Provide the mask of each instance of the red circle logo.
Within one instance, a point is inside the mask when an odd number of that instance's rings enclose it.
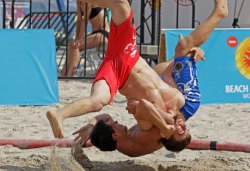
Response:
[[[227,43],[229,47],[233,48],[237,46],[238,45],[238,41],[236,37],[232,36],[228,38]]]

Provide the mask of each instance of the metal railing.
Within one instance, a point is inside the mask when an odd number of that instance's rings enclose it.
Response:
[[[195,28],[195,1],[194,0],[190,0],[192,8],[192,17],[191,24],[192,28]],[[180,3],[179,2],[180,0],[175,1],[177,2],[176,11],[176,28],[179,28],[179,7]]]
[[[139,50],[141,55],[148,63],[151,66],[152,62],[157,63],[158,58],[159,54],[160,33],[161,25],[161,0],[152,0],[152,4],[150,4],[150,0],[141,0],[141,8],[140,23],[138,27],[137,28],[137,35],[139,39]],[[147,49],[147,47],[150,48],[157,48],[156,53],[148,54],[144,52],[143,53],[143,49]],[[151,10],[149,15],[146,18],[146,12],[145,10],[147,6],[150,6]],[[146,36],[145,32],[147,32],[150,39],[148,42],[145,40],[145,36]]]
[[[11,4],[11,18],[10,27],[20,29],[52,29],[55,31],[57,59],[58,69],[64,65],[65,61],[68,62],[67,59],[68,49],[67,47],[70,36],[74,34],[75,29],[76,13],[75,11],[69,11],[69,0],[67,0],[66,4],[66,8],[64,12],[60,11],[52,12],[51,9],[51,0],[48,0],[48,11],[44,12],[33,12],[32,5],[33,1],[29,0],[29,13],[23,18],[21,22],[17,25],[15,19],[15,10],[16,0],[13,0]],[[152,1],[151,11],[149,16],[145,18],[145,13],[144,9],[149,4],[150,0],[142,0],[141,3],[142,7],[141,22],[137,29],[137,35],[139,38],[139,45],[154,45],[159,48],[160,32],[160,9],[157,10],[155,9],[157,0]],[[90,55],[88,55],[86,50],[82,57],[84,61],[83,68],[83,77],[79,76],[77,77],[81,78],[90,78],[84,74],[86,74],[86,67],[94,68],[98,69],[98,66],[87,66],[86,62],[94,64],[96,61],[94,62],[87,59],[89,56],[94,56],[92,50]],[[143,54],[142,52],[141,56],[149,63],[156,60],[158,56],[158,53],[153,55],[151,54]],[[150,42],[146,43],[144,39],[146,30],[150,37]],[[99,53],[97,54],[105,54],[103,52]],[[6,13],[6,11],[3,12]],[[99,58],[102,59],[102,57]],[[93,78],[93,76],[90,77]]]
[[[48,11],[44,12],[32,12],[32,0],[28,1],[30,2],[29,8],[29,12],[22,20],[17,26],[15,20],[15,6],[16,0],[13,0],[11,6],[12,11],[11,16],[11,28],[24,29],[53,29],[55,33],[56,45],[56,50],[57,62],[58,72],[62,68],[65,63],[67,63],[68,45],[69,38],[74,34],[75,30],[76,12],[74,11],[69,11],[69,0],[67,0],[66,4],[66,8],[64,12],[60,11],[52,12],[51,9],[51,0],[48,0]],[[100,63],[100,62],[97,63],[90,60],[94,58],[92,54],[103,54],[101,53],[94,53],[91,51],[86,50],[85,53],[81,53],[81,59],[80,64],[83,58],[84,63],[81,74],[76,77],[58,77],[61,78],[93,78],[98,67]],[[87,71],[86,70],[87,67],[95,71],[87,72],[93,74],[90,76],[86,75]],[[98,56],[98,60],[99,59],[103,58]],[[92,58],[87,60],[87,57]],[[86,61],[88,61],[88,66],[87,66]],[[94,64],[98,66],[93,66]],[[86,53],[90,53],[89,55]]]

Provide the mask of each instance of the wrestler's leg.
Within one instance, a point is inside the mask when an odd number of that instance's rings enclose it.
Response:
[[[161,74],[169,64],[171,62],[166,61],[168,62],[164,62],[160,63],[153,67],[154,71],[159,75],[161,75]]]
[[[178,88],[175,82],[175,81],[172,76],[173,66],[174,59],[173,57],[170,61],[164,62],[158,64],[153,68],[156,73],[160,76],[162,80],[170,86],[174,88],[175,88],[179,89]]]
[[[192,55],[190,52],[190,48],[197,47],[204,43],[208,38],[212,31],[216,28],[220,21],[228,15],[228,11],[227,0],[214,0],[215,5],[214,9],[212,13],[204,23],[203,23],[198,27],[189,35],[184,38],[179,37],[181,38],[180,39],[175,49],[175,57],[177,56],[181,56]],[[168,84],[173,87],[177,87],[172,77],[173,65],[173,60],[172,60],[168,62],[170,63],[165,62],[167,66],[163,72],[162,71],[161,75],[164,81]],[[165,64],[160,64],[163,65]]]
[[[175,81],[178,85],[180,91],[184,94],[185,98],[185,104],[180,110],[183,115],[187,119],[191,117],[196,112],[199,107],[200,103],[200,94],[196,72],[195,62],[199,60],[192,60],[189,58],[184,57],[187,56],[194,56],[190,50],[191,48],[200,46],[202,44],[207,40],[211,33],[217,26],[221,20],[227,16],[228,14],[227,0],[214,0],[215,5],[214,9],[212,13],[205,22],[198,27],[189,35],[184,38],[180,36],[180,39],[176,47],[175,52],[175,59],[175,72],[173,73]],[[173,69],[173,63],[166,69]]]
[[[184,38],[180,39],[180,40],[176,47],[175,52],[175,56],[183,56],[187,54],[190,50],[190,49],[194,47],[198,47],[202,44],[207,40],[211,33],[218,25],[221,20],[225,18],[228,14],[228,9],[227,0],[214,0],[215,5],[212,13],[204,23],[203,23],[199,26],[190,34]]]
[[[83,115],[90,112],[96,112],[100,110],[106,105],[109,103],[111,95],[110,94],[110,90],[108,85],[105,80],[98,80],[93,86],[91,90],[91,94],[89,97],[83,98],[80,99],[75,101],[70,104],[66,105],[62,108],[58,110],[52,110],[47,112],[47,117],[50,123],[54,136],[58,138],[62,138],[64,137],[63,128],[63,123],[64,119],[71,117],[75,117]]]

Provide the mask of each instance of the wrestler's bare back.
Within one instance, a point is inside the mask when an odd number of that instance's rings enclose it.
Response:
[[[142,131],[142,129],[137,125],[135,125],[128,130],[127,131],[127,135],[125,140],[123,141],[126,141],[125,146],[123,143],[123,146],[117,146],[117,150],[129,156],[134,157],[140,156],[144,155],[149,154],[160,149],[163,146],[160,140],[159,142],[160,136],[159,129],[158,129],[155,127],[147,131]]]
[[[133,68],[130,73],[127,81],[125,85],[118,91],[126,97],[128,101],[133,100],[135,100],[146,99],[152,103],[156,106],[165,111],[177,111],[184,105],[185,101],[185,100],[181,92],[180,92],[175,88],[173,88],[160,79],[156,72],[145,62],[145,60],[140,57],[138,61]]]

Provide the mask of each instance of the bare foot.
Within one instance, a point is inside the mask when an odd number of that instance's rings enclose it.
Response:
[[[218,15],[222,17],[223,18],[224,18],[228,16],[228,5],[227,1],[229,0],[214,0],[215,6],[215,10],[217,10],[216,13],[217,11]]]
[[[47,117],[50,123],[51,128],[52,128],[53,133],[56,138],[64,138],[63,128],[61,127],[63,127],[62,124],[62,120],[60,116],[57,116],[56,112],[54,111],[48,111],[46,114]]]

